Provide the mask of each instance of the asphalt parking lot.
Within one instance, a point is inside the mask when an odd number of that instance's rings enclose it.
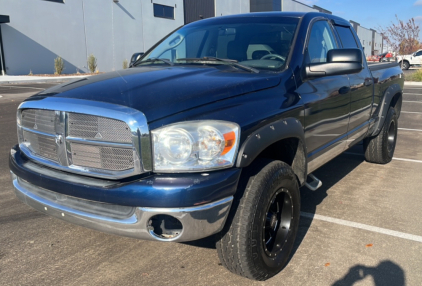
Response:
[[[51,85],[47,84],[4,85],[0,88],[0,285],[232,285],[422,285],[422,106],[422,86],[405,86],[402,113],[399,122],[398,140],[394,160],[386,165],[376,165],[364,162],[362,146],[356,146],[313,173],[323,181],[323,186],[314,192],[302,187],[302,216],[294,255],[284,271],[265,282],[253,282],[230,273],[220,265],[212,238],[184,244],[143,241],[110,235],[87,229],[54,219],[33,210],[17,200],[13,193],[8,166],[8,154],[11,146],[17,143],[15,120],[16,108],[23,99]]]

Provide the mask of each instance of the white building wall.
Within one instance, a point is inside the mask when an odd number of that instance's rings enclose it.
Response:
[[[215,16],[220,16],[236,14],[249,13],[250,11],[250,1],[248,0],[215,0]]]
[[[65,64],[64,73],[75,73],[78,69],[82,72],[87,72],[87,56],[93,54],[97,59],[99,71],[108,71],[121,69],[124,59],[129,60],[133,53],[145,51],[166,35],[184,23],[183,0],[154,0],[155,3],[174,7],[175,19],[156,18],[153,14],[153,3],[149,0],[122,0],[118,2],[99,0],[68,0],[63,3],[57,3],[48,1],[18,0],[0,0],[0,10],[2,14],[10,16],[10,23],[2,24],[2,31],[6,68],[6,73],[12,75],[27,74],[31,71],[35,74],[54,73],[54,59],[58,56],[63,57]]]
[[[361,26],[359,26],[358,25],[357,34],[361,42],[362,47],[364,47],[364,52],[366,57],[371,56],[372,48],[372,31]]]
[[[382,35],[378,33],[375,33],[374,50],[374,51],[378,53],[376,54],[381,54],[382,52]]]
[[[299,12],[319,12],[319,11],[307,5],[297,1],[291,0],[281,0],[281,9],[282,11]]]

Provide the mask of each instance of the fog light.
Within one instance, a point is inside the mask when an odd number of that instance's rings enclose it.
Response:
[[[183,227],[181,223],[178,219],[168,215],[156,215],[151,217],[148,223],[148,229],[150,234],[155,238],[159,240],[173,240],[182,234]]]

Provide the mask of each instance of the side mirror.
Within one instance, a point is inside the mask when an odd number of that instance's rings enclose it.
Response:
[[[139,52],[141,53],[134,53],[131,58],[129,67],[132,67],[135,62],[141,58],[144,54],[144,52]]]
[[[359,49],[333,49],[327,52],[327,62],[321,63],[311,63],[306,66],[305,72],[307,77],[317,77],[339,75],[352,74],[360,72],[363,68],[363,60],[362,51]]]

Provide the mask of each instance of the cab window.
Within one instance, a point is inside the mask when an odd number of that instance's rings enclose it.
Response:
[[[319,63],[327,61],[327,53],[329,50],[338,48],[338,47],[333,34],[330,26],[327,21],[319,21],[314,23],[312,27],[309,39],[308,46],[308,51],[309,61],[312,63]]]

